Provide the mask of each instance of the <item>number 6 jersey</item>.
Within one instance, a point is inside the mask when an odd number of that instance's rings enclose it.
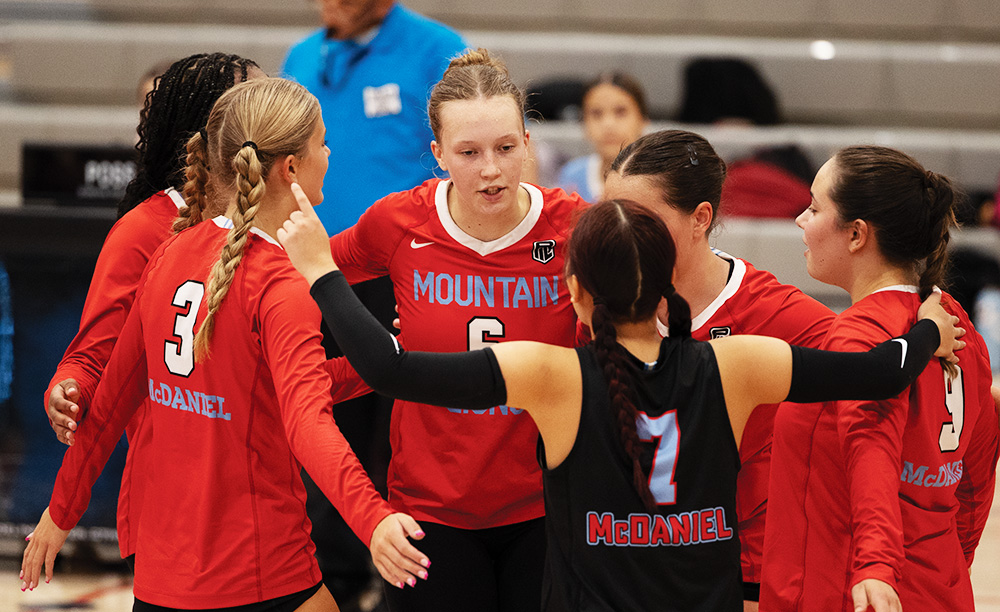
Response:
[[[515,229],[499,239],[485,243],[468,235],[454,223],[447,206],[448,180],[433,179],[411,190],[392,194],[376,202],[353,227],[330,239],[334,258],[351,283],[389,274],[393,282],[401,326],[400,340],[410,350],[453,352],[480,348],[489,343],[513,340],[531,340],[566,346],[574,344],[576,319],[563,278],[564,248],[576,210],[586,205],[578,196],[521,183],[530,196],[530,211]],[[498,406],[482,411],[452,410],[397,400],[392,411],[390,435],[393,452],[388,474],[389,499],[394,508],[410,513],[418,520],[429,520],[460,528],[480,529],[530,520],[544,515],[541,475],[533,456],[538,433],[529,416],[515,407]]]

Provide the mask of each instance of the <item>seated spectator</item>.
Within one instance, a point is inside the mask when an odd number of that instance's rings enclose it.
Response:
[[[745,60],[734,58],[697,58],[685,68],[683,101],[679,117],[681,122],[744,126],[769,126],[781,123],[781,114],[776,95],[754,66]],[[808,206],[810,201],[810,183],[814,170],[796,145],[785,145],[756,151],[751,157],[730,161],[722,194],[722,207],[727,215],[749,217],[794,218]]]
[[[602,198],[604,178],[612,162],[624,146],[641,136],[648,123],[648,113],[643,89],[635,78],[626,73],[604,73],[587,85],[582,97],[582,119],[587,139],[595,149],[595,153],[570,160],[562,169],[556,184],[568,192],[575,192],[588,202],[597,202]]]

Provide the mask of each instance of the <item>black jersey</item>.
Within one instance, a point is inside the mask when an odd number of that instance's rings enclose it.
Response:
[[[725,405],[717,362],[708,343],[664,338],[657,363],[649,368],[634,358],[629,361],[641,413],[636,425],[644,444],[642,463],[659,508],[650,515],[632,484],[632,468],[619,437],[605,381],[592,348],[577,348],[583,376],[583,404],[578,434],[569,456],[552,471],[545,467],[544,449],[539,442],[539,460],[543,468],[548,546],[543,591],[543,609],[547,611],[633,610],[742,611],[742,592],[735,501],[739,456]]]

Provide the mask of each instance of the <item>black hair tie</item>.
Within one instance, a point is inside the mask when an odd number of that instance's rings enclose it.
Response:
[[[199,133],[203,141],[207,143],[208,139],[207,131],[203,128],[199,130]]]
[[[256,151],[254,152],[258,151],[258,147],[256,143],[250,140],[244,142],[241,146],[241,148],[244,148],[248,146],[253,148]]]

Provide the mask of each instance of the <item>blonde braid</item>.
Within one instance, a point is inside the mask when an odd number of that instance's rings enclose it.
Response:
[[[233,227],[229,232],[219,260],[214,264],[210,276],[206,298],[207,314],[195,338],[194,350],[196,362],[203,362],[210,354],[209,342],[214,330],[215,316],[227,294],[235,276],[236,269],[242,259],[250,230],[261,203],[265,190],[262,168],[255,149],[248,145],[243,147],[238,153],[233,163],[237,178],[236,210],[233,215]]]

